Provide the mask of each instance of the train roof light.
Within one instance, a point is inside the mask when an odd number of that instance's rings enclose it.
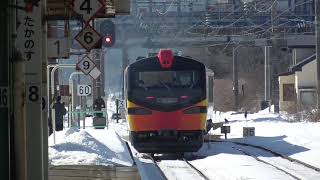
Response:
[[[167,49],[164,49],[160,50],[157,56],[159,60],[160,64],[162,68],[171,68],[173,63],[174,58],[173,53],[171,50]]]

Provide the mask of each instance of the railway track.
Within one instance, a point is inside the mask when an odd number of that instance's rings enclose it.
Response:
[[[320,179],[320,169],[304,162],[283,155],[261,146],[253,145],[245,143],[236,142],[230,141],[226,141],[212,140],[209,142],[229,143],[233,143],[234,145],[232,148],[239,151],[248,156],[250,156],[260,162],[264,163],[273,167],[280,171],[284,172],[285,173],[293,178],[298,180],[302,179],[306,179],[306,177],[311,177],[311,179]]]
[[[188,178],[189,180],[193,179],[200,180],[209,180],[209,178],[203,173],[189,162],[186,158],[181,158],[174,160],[164,160],[159,157],[155,158],[149,155],[148,154],[148,158],[150,158],[161,173],[164,179],[183,179]]]

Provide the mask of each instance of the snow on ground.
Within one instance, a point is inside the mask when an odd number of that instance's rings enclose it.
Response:
[[[231,132],[228,136],[229,139],[233,141],[242,142],[262,146],[273,150],[279,153],[299,160],[320,168],[320,165],[320,128],[320,123],[303,122],[291,123],[287,121],[284,117],[276,113],[271,113],[266,110],[256,113],[248,115],[246,120],[243,113],[239,114],[230,112],[223,114],[221,119],[225,118],[230,122],[227,124],[231,126]],[[244,139],[242,135],[243,131],[243,127],[255,127],[255,137],[246,137]],[[220,129],[216,130],[211,133],[220,134]]]
[[[231,125],[231,132],[228,136],[228,140],[247,143],[262,146],[320,168],[320,123],[299,122],[295,123],[288,122],[285,117],[275,113],[271,113],[267,109],[256,113],[249,113],[246,120],[243,113],[231,112],[222,113],[210,111],[207,118],[211,118],[213,122],[228,121],[227,125]],[[127,140],[129,134],[127,122],[121,119],[118,123],[110,118],[115,111],[115,101],[107,101],[108,125],[107,130],[96,130],[91,128],[92,124],[92,118],[86,118],[85,123],[88,127],[84,130],[69,129],[57,133],[57,141],[56,145],[52,145],[52,135],[50,138],[50,145],[49,150],[50,162],[55,165],[64,164],[100,164],[104,165],[117,164],[128,166],[132,166],[132,161],[122,138]],[[195,154],[203,157],[192,161],[193,164],[200,169],[211,178],[216,179],[291,179],[291,177],[273,167],[260,162],[236,149],[233,143],[216,143],[206,144]],[[140,172],[142,179],[159,179],[161,178],[159,173],[150,160],[141,158],[133,149],[136,162]],[[243,127],[255,127],[255,137],[243,137]],[[256,154],[266,160],[274,158],[274,157],[265,155],[257,151]],[[174,179],[180,179],[188,174],[181,171],[179,177],[171,177]],[[220,128],[209,133],[221,135]],[[310,176],[304,179],[313,179]],[[222,140],[225,137],[221,136]]]
[[[104,130],[90,129],[80,130],[76,128],[71,128],[56,133],[56,142],[54,145],[53,134],[49,138],[49,161],[51,165],[101,165],[110,166],[114,165],[121,166],[132,166],[133,162],[131,158],[128,150],[124,141],[118,136],[114,130]]]
[[[210,148],[206,143],[196,154],[203,156],[205,158],[201,159],[193,160],[192,164],[206,174],[210,179],[229,180],[241,180],[254,179],[261,180],[280,179],[285,180],[290,179],[294,179],[287,175],[283,172],[277,170],[273,167],[260,162],[249,156],[245,155],[239,151],[233,148],[234,145],[230,143],[212,143]]]
[[[228,136],[229,141],[235,141],[258,145],[268,148],[280,153],[310,164],[315,166],[320,167],[320,137],[320,123],[299,122],[295,123],[288,122],[285,117],[275,113],[270,112],[266,109],[255,113],[248,113],[247,119],[244,117],[244,113],[230,112],[222,113],[209,111],[208,118],[213,119],[213,122],[223,122],[227,119],[231,128],[231,132]],[[202,169],[211,177],[215,179],[290,179],[291,177],[272,167],[256,161],[255,159],[244,154],[232,148],[232,144],[220,143],[214,143],[209,146],[206,143],[197,154],[203,156],[203,159],[194,160],[193,164]],[[154,179],[156,176],[156,172],[152,172],[152,167],[156,171],[149,161],[136,157],[137,164],[141,171],[142,179]],[[114,129],[118,132],[121,132],[121,136],[128,137],[127,125],[125,120],[118,124],[113,121],[109,123],[109,128]],[[243,127],[255,127],[255,137],[243,137]],[[220,128],[209,133],[221,135]],[[116,108],[111,105],[109,109]],[[274,158],[272,157],[263,157],[266,158]]]

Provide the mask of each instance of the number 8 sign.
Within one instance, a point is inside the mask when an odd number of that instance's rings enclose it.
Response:
[[[77,68],[81,70],[85,75],[88,75],[92,69],[96,66],[94,62],[87,56],[84,57],[84,58],[77,63]]]

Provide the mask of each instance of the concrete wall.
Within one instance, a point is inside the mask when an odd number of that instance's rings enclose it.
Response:
[[[302,71],[297,71],[295,77],[295,81],[296,83],[295,88],[297,95],[298,106],[300,109],[305,107],[302,107],[301,104],[301,99],[300,94],[301,96],[301,91],[307,91],[316,89],[316,71],[317,73],[316,66],[316,62],[315,60],[311,62],[304,66],[303,65]]]
[[[316,62],[315,60],[311,62],[304,66],[303,65],[302,71],[297,71],[296,74],[296,90],[297,90],[304,87],[316,87]]]

